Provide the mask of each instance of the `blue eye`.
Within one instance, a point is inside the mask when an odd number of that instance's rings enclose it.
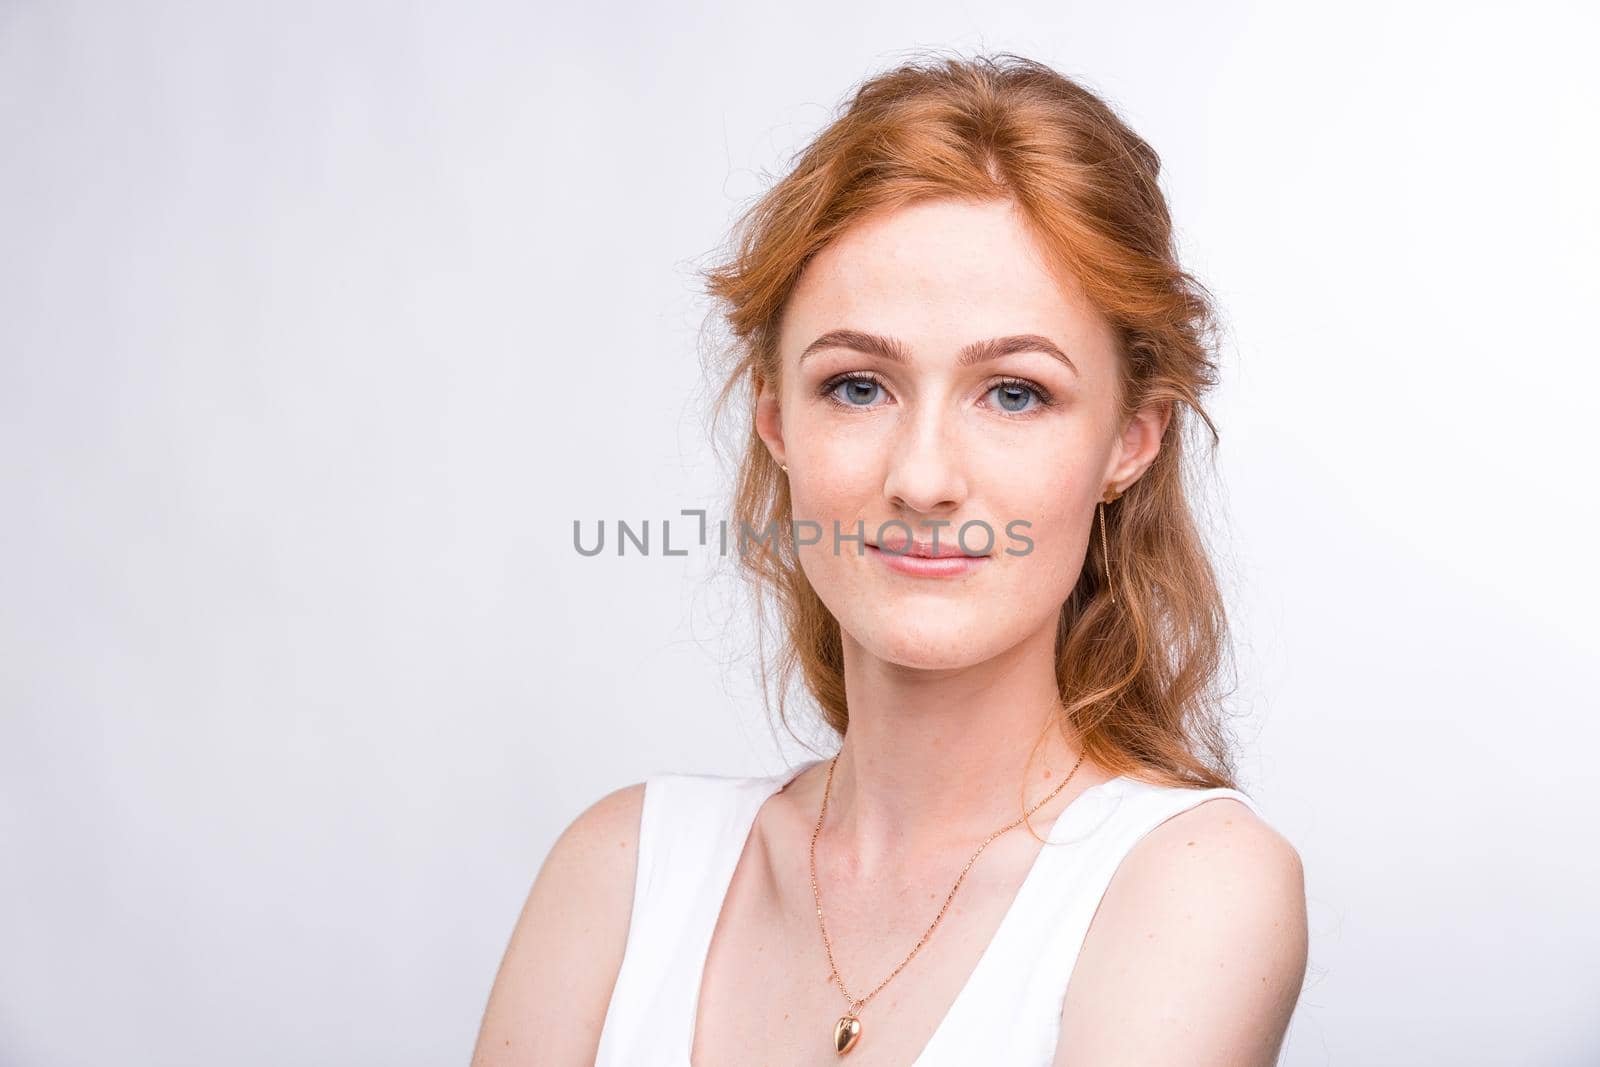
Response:
[[[997,394],[999,409],[1015,414],[1031,410],[1026,404],[1030,397],[1040,401],[1040,407],[1046,402],[1038,390],[1022,382],[1003,382],[991,388],[990,394]]]
[[[869,407],[876,393],[883,391],[881,384],[874,376],[857,374],[834,379],[824,386],[823,393],[845,406],[860,407]]]

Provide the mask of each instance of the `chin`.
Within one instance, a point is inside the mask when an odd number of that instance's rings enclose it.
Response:
[[[864,626],[847,629],[864,650],[880,660],[910,669],[927,670],[961,669],[987,660],[1000,652],[1005,642],[998,640],[1005,635],[988,621],[957,622],[948,618],[929,620],[923,625],[915,625],[879,615]]]

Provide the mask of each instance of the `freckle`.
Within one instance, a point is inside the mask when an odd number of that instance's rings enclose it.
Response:
[[[1193,846],[1196,842],[1191,840],[1187,842],[1188,847],[1189,846]]]

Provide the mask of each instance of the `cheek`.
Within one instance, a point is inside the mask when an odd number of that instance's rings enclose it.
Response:
[[[1040,515],[1020,531],[1033,541],[1031,547],[1011,542],[1016,547],[1025,549],[1028,554],[1012,557],[1012,576],[1019,586],[1019,596],[1046,595],[1052,599],[1063,600],[1077,583],[1086,555],[1088,544],[1088,528],[1075,508],[1064,504]]]
[[[857,533],[856,523],[866,515],[877,514],[879,509],[872,507],[874,485],[863,464],[830,464],[825,458],[812,455],[801,461],[808,464],[804,473],[790,483],[792,510],[796,521],[812,520],[831,539],[834,522],[838,523],[841,535]],[[862,532],[870,538],[875,532],[863,522]],[[806,535],[816,537],[814,530]]]
[[[790,450],[790,490],[797,518],[809,517],[828,525],[836,518],[846,530],[861,515],[881,515],[885,473],[882,459],[889,446],[858,431],[853,433],[829,432],[828,428],[806,426],[792,438],[797,442]]]
[[[831,419],[821,416],[821,405],[828,401],[817,401],[815,406],[797,417],[795,421],[801,428],[792,436],[797,451],[809,462],[809,469],[819,477],[840,472],[850,472],[875,463],[887,450],[892,441],[887,432],[888,420],[844,413]]]
[[[1002,549],[1009,548],[1024,554],[1006,556],[1006,581],[1018,597],[1063,600],[1077,582],[1086,557],[1094,518],[1091,475],[1081,462],[1071,470],[1059,468],[1053,473],[1024,479],[1013,473],[1011,491],[994,499],[996,536]],[[1006,525],[1020,519],[1013,528]]]
[[[805,468],[792,478],[790,489],[796,547],[802,568],[815,588],[849,587],[859,579],[858,544],[855,538],[874,540],[877,532],[870,517],[882,513],[874,504],[881,486],[867,466],[859,462],[830,462],[826,454],[810,448],[804,457],[791,457],[791,469],[803,463]]]
[[[1016,513],[1004,517],[1030,518],[1041,531],[1058,529],[1062,524],[1071,525],[1082,513],[1084,503],[1092,492],[1101,455],[1090,441],[1076,442],[1064,436],[1040,446],[1032,442],[993,451],[985,457],[980,477],[981,495],[994,510]]]

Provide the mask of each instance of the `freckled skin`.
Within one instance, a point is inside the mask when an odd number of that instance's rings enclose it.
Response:
[[[1169,411],[1151,407],[1120,429],[1115,398],[1121,359],[1111,325],[1089,305],[1076,281],[1052,272],[1022,216],[1007,202],[975,204],[947,200],[920,204],[861,220],[807,265],[787,306],[780,339],[782,381],[758,393],[756,427],[788,475],[795,517],[854,533],[859,522],[870,542],[892,518],[906,521],[920,539],[931,539],[937,521],[941,544],[954,544],[961,524],[978,520],[994,533],[994,553],[977,572],[958,581],[906,581],[846,543],[836,553],[830,537],[798,551],[804,573],[850,640],[870,655],[901,666],[950,670],[989,660],[1049,625],[1082,573],[1097,503],[1109,484],[1125,489],[1154,460]],[[1040,334],[1056,344],[1073,366],[1036,351],[1019,352],[970,368],[957,365],[957,351],[971,342],[1020,334]],[[910,352],[909,366],[839,347],[798,358],[813,340],[842,327],[896,339]],[[872,373],[879,383],[835,389],[831,400],[818,395],[830,380],[847,373]],[[995,384],[1010,377],[1037,385],[1005,396],[1023,401],[1019,412],[1005,406]],[[1028,553],[1007,532],[1013,519],[1035,544]],[[972,526],[972,548],[982,548],[984,526]]]

